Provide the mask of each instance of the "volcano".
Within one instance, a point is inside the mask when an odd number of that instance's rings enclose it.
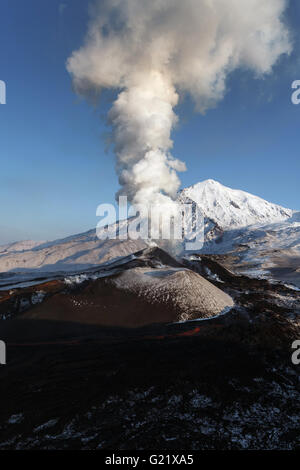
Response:
[[[149,248],[136,253],[133,257],[129,257],[95,271],[80,276],[70,276],[63,282],[56,281],[58,288],[53,292],[52,283],[50,292],[43,284],[25,289],[21,294],[16,291],[12,293],[7,293],[8,299],[3,295],[4,299],[1,306],[3,315],[8,316],[10,306],[19,305],[23,319],[56,321],[63,322],[79,322],[83,324],[130,327],[136,327],[156,323],[173,322],[207,318],[218,315],[233,307],[234,303],[230,296],[205,279],[201,275],[186,268],[161,249],[157,248]],[[36,295],[39,291],[40,298]]]

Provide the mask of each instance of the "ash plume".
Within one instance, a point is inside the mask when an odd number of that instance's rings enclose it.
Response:
[[[172,141],[171,134],[178,120],[174,110],[181,95],[190,94],[195,102],[197,111],[203,112],[217,104],[226,91],[226,76],[236,68],[251,69],[257,77],[271,72],[272,68],[282,54],[291,52],[289,33],[282,16],[287,5],[286,0],[99,0],[91,9],[91,18],[85,41],[81,48],[73,53],[67,62],[67,68],[72,76],[75,89],[79,94],[89,96],[92,91],[115,88],[119,93],[109,114],[109,119],[113,128],[113,140],[117,162],[116,167],[121,187],[119,194],[127,195],[130,202],[137,204],[147,204],[172,205],[180,184],[177,173],[185,170],[185,164],[171,156]]]

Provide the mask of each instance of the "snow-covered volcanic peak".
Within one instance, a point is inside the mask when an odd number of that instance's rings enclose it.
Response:
[[[213,180],[209,179],[198,183],[181,191],[179,198],[183,202],[192,200],[197,203],[202,211],[204,216],[216,223],[221,227],[230,229],[260,224],[261,225],[285,220],[293,215],[293,211],[266,201],[261,198],[246,192],[229,188]]]

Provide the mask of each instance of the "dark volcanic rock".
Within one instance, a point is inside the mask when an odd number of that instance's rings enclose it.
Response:
[[[215,258],[203,257],[185,266],[196,271],[234,299],[235,305],[227,314],[208,319],[172,324],[168,323],[171,313],[167,307],[173,304],[145,303],[142,290],[137,296],[135,280],[128,273],[139,271],[161,273],[166,270],[173,274],[185,272],[182,264],[166,267],[166,260],[162,262],[163,253],[150,251],[109,265],[101,272],[107,278],[89,279],[95,272],[86,275],[83,282],[61,282],[3,293],[0,305],[12,305],[26,295],[30,300],[36,292],[45,291],[43,301],[29,306],[26,313],[15,312],[15,317],[1,322],[1,337],[7,344],[7,365],[0,368],[0,394],[3,405],[0,410],[1,441],[0,449],[155,449],[159,450],[236,449],[296,449],[299,445],[299,413],[300,409],[299,368],[291,362],[292,342],[300,337],[299,324],[299,293],[281,285],[234,275]],[[131,326],[140,318],[159,318],[165,322],[131,328],[90,324],[106,304],[109,322],[123,315],[122,321]],[[84,305],[78,309],[70,301],[90,301],[101,298],[101,304],[89,311],[91,322],[86,322]],[[119,280],[127,282],[127,289],[117,287]],[[198,274],[188,271],[196,279]]]
[[[22,313],[22,319],[33,319],[78,322],[89,324],[113,326],[134,327],[155,323],[173,322],[208,317],[220,314],[227,308],[233,307],[233,302],[229,295],[223,292],[198,274],[184,267],[167,253],[157,247],[140,251],[119,264],[113,263],[108,273],[104,270],[82,277],[82,283],[76,276],[66,284],[61,281],[54,281],[32,287],[11,292],[5,292],[0,300],[0,311],[5,318],[16,313]]]

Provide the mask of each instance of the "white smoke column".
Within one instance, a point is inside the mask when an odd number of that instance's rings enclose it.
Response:
[[[166,203],[171,206],[180,184],[177,172],[185,169],[185,164],[172,158],[169,152],[172,146],[171,132],[177,121],[174,111],[180,93],[189,93],[195,101],[198,111],[203,112],[214,105],[224,96],[226,76],[237,67],[252,69],[257,77],[269,73],[281,54],[291,52],[288,30],[281,17],[287,5],[285,0],[99,0],[91,10],[91,19],[85,44],[68,59],[67,68],[72,75],[75,88],[78,93],[88,95],[91,90],[100,90],[104,88],[114,88],[120,91],[110,113],[121,193],[126,194],[131,202],[141,204],[157,203],[164,207]]]
[[[137,204],[142,203],[166,203],[168,199],[166,195],[175,197],[180,183],[175,170],[185,170],[185,165],[181,162],[172,158],[168,151],[173,146],[170,138],[171,130],[178,120],[172,108],[177,104],[178,97],[172,84],[166,77],[157,71],[148,71],[144,76],[139,75],[137,81],[132,81],[130,86],[120,93],[112,108],[109,116],[114,128],[114,135],[115,149],[117,156],[117,170],[119,174],[119,180],[122,187],[120,193],[128,195],[129,200]]]

